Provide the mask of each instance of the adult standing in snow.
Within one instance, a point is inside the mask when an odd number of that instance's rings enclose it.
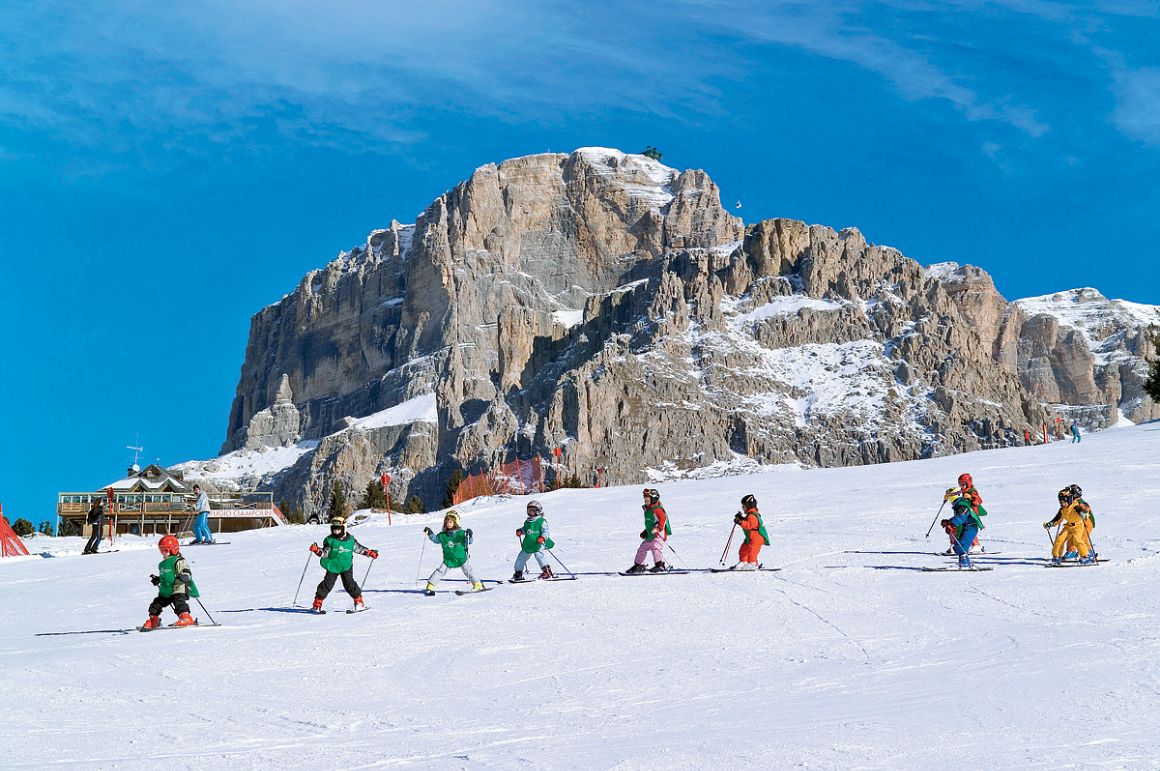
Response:
[[[201,490],[200,486],[195,484],[193,490],[196,496],[195,505],[196,517],[193,529],[194,539],[191,543],[192,545],[203,544],[211,544],[215,542],[209,526],[209,518],[210,506],[208,494]]]
[[[739,551],[739,562],[734,569],[741,570],[755,570],[759,568],[758,557],[763,546],[769,542],[769,538],[758,509],[755,496],[749,494],[740,499],[743,510],[735,515],[734,522],[744,530],[745,540],[742,544]]]
[[[102,499],[98,499],[94,500],[86,517],[86,521],[91,527],[91,532],[90,537],[83,550],[82,554],[94,554],[98,553],[99,546],[102,539],[102,533],[105,522],[105,512]]]
[[[1072,436],[1072,443],[1078,443],[1082,441],[1081,437],[1080,430],[1077,423],[1073,422],[1070,427],[1070,431]]]
[[[310,545],[310,551],[320,557],[320,564],[327,572],[317,587],[312,609],[316,612],[322,612],[323,602],[333,588],[337,579],[341,578],[343,587],[353,601],[355,610],[362,610],[364,606],[361,589],[353,577],[353,559],[356,554],[368,556],[373,560],[378,558],[378,552],[363,546],[347,531],[344,517],[334,517],[330,523],[330,535],[325,538],[321,547],[315,543]]]
[[[667,571],[663,550],[665,542],[671,533],[671,528],[665,511],[659,500],[659,490],[645,487],[643,491],[644,501],[643,505],[645,526],[640,535],[642,542],[636,553],[633,566],[625,572],[634,574],[646,572],[645,561],[650,552],[655,565],[648,571],[656,573]]]
[[[540,579],[550,579],[555,577],[543,551],[545,548],[550,549],[555,545],[550,536],[548,524],[544,518],[542,505],[537,501],[533,500],[527,504],[527,515],[523,524],[515,533],[521,541],[521,548],[514,565],[513,581],[524,581],[524,570],[530,557],[534,555],[541,570]]]

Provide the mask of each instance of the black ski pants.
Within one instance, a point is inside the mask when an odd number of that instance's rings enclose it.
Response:
[[[93,524],[91,534],[84,548],[84,553],[92,553],[97,551],[102,538],[102,533],[105,522],[105,516],[100,516],[95,524]]]
[[[188,595],[176,593],[169,597],[157,596],[150,605],[148,611],[151,616],[159,616],[163,608],[171,605],[176,614],[180,615],[191,612],[188,602]]]
[[[353,598],[361,596],[361,590],[353,576],[353,567],[341,573],[335,573],[327,571],[316,589],[316,599],[325,599],[332,590],[337,579],[341,576],[343,587],[346,592]]]

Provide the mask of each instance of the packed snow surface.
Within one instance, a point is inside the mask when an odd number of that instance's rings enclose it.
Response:
[[[230,545],[185,548],[206,606],[223,627],[149,633],[36,635],[130,628],[144,621],[159,555],[147,547],[82,558],[78,539],[63,539],[56,559],[0,560],[1,743],[4,768],[156,766],[215,768],[312,767],[721,769],[746,768],[1155,768],[1160,648],[1160,422],[1090,435],[1079,445],[1061,443],[870,467],[810,470],[781,467],[756,475],[659,484],[674,526],[672,561],[697,569],[686,575],[622,577],[640,540],[640,486],[541,494],[559,556],[581,577],[573,582],[504,585],[476,597],[449,594],[464,584],[447,579],[431,599],[416,593],[415,575],[429,573],[437,561],[420,528],[439,522],[438,514],[373,519],[354,530],[360,542],[381,550],[363,592],[371,611],[351,616],[341,587],[330,596],[325,617],[287,612],[305,564],[308,569],[299,602],[307,603],[322,572],[306,549],[326,528],[293,526],[229,535]],[[942,533],[923,538],[946,489],[962,471],[971,471],[990,512],[982,537],[993,572],[922,572],[923,567],[949,566]],[[1045,569],[1048,538],[1041,524],[1055,513],[1057,489],[1078,482],[1097,515],[1095,546],[1111,561],[1096,567]],[[488,499],[462,506],[465,526],[474,529],[473,564],[485,579],[509,578],[526,499]],[[713,574],[742,494],[756,494],[774,540],[761,557],[781,573]],[[362,581],[369,562],[358,557],[355,576]]]

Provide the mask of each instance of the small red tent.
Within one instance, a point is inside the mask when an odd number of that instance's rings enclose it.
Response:
[[[18,537],[11,528],[8,522],[2,515],[2,505],[0,505],[0,557],[28,555],[29,553],[24,544],[21,538]]]

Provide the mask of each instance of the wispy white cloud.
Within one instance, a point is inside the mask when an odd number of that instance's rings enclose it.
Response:
[[[1135,69],[1119,69],[1115,75],[1115,89],[1117,103],[1112,115],[1113,123],[1127,136],[1145,143],[1160,145],[1160,68],[1146,67]]]
[[[571,116],[620,110],[678,120],[725,115],[732,109],[721,89],[730,81],[744,80],[752,58],[769,49],[795,49],[876,75],[903,99],[944,109],[967,123],[989,124],[1034,140],[1051,130],[1050,114],[1027,83],[1000,76],[993,65],[998,58],[1030,66],[1036,50],[1005,50],[1003,39],[985,45],[964,39],[987,38],[996,13],[1023,15],[1047,26],[1060,45],[1102,23],[1100,13],[1145,13],[1143,0],[1105,0],[1111,9],[1043,0],[884,0],[831,4],[781,0],[686,0],[650,5],[519,3],[514,0],[431,0],[403,6],[363,0],[324,4],[305,0],[211,0],[182,4],[119,0],[98,4],[44,0],[5,8],[6,47],[0,47],[0,122],[54,135],[77,144],[129,150],[144,136],[165,136],[178,148],[189,136],[225,142],[257,136],[259,127],[274,126],[295,142],[362,148],[404,147],[426,139],[435,115],[475,115],[482,120],[564,122]],[[1115,124],[1126,132],[1148,132],[1147,74],[1116,84],[1121,106]]]

